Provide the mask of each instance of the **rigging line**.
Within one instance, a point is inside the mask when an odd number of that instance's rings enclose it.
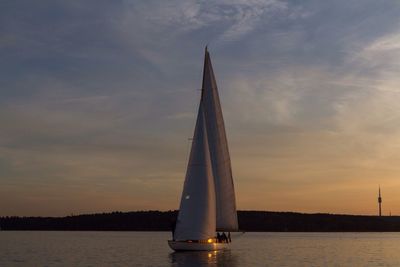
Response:
[[[190,158],[190,145],[193,141],[193,138],[188,138],[186,153],[186,163],[184,167],[185,169],[188,166]]]

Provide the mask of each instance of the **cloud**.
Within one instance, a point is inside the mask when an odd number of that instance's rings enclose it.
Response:
[[[268,21],[270,17],[279,16],[288,9],[287,3],[279,0],[227,1],[201,1],[193,0],[184,2],[178,1],[158,2],[155,4],[151,2],[128,4],[128,9],[125,14],[124,19],[124,25],[134,25],[139,19],[142,29],[160,34],[159,38],[167,42],[179,37],[177,36],[195,32],[208,31],[213,38],[206,40],[220,42],[233,41],[243,37]],[[152,16],[144,15],[151,10]],[[294,16],[294,11],[290,16]],[[164,34],[168,31],[168,35]]]
[[[370,44],[366,47],[364,49],[365,52],[371,51],[374,52],[383,52],[387,51],[388,52],[395,50],[400,50],[400,35],[399,33],[396,33],[385,36],[384,36],[376,40]]]

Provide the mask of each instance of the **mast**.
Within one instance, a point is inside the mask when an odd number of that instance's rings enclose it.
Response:
[[[216,198],[216,231],[234,231],[238,230],[238,226],[234,186],[232,176],[231,164],[226,135],[222,111],[218,91],[217,85],[211,62],[210,55],[206,46],[205,53],[203,73],[202,92],[201,102],[204,104],[204,111],[211,162],[215,186]]]

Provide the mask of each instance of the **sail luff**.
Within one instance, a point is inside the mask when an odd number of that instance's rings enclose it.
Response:
[[[221,106],[219,98],[217,85],[211,62],[210,56],[206,47],[203,74],[202,97],[202,101],[204,101],[204,112],[207,130],[207,134],[211,160],[212,170],[214,179],[216,196],[216,229],[222,231],[236,231],[238,227],[235,196],[229,152],[224,123]]]
[[[205,90],[204,89],[206,74],[206,66],[208,65],[207,62],[208,59],[206,55],[204,58],[203,71],[202,83],[201,96],[201,102],[203,102],[204,92]],[[206,45],[205,50],[205,55],[209,54],[208,53],[208,49]]]
[[[216,214],[215,193],[214,182],[212,174],[209,148],[205,123],[202,100],[200,102],[198,113],[191,150],[182,194],[179,213],[177,220],[174,236],[175,240],[206,240],[215,236],[216,222]]]

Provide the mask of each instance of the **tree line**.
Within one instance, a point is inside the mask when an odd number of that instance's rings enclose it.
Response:
[[[400,231],[400,216],[373,216],[351,215],[319,214],[309,214],[290,212],[246,211],[238,211],[239,231],[246,231],[275,232],[383,232],[388,231],[393,232]],[[102,213],[60,217],[20,217],[14,216],[0,217],[0,224],[1,230],[61,230],[66,231],[70,230],[83,231],[170,231],[178,215],[178,211],[136,211],[132,212],[120,212]]]

